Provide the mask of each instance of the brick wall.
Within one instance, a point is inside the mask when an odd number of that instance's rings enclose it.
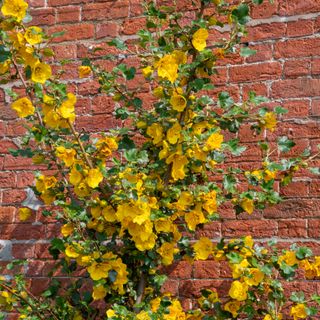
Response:
[[[270,141],[280,134],[294,138],[297,144],[292,153],[302,151],[307,147],[316,150],[316,145],[320,143],[320,0],[275,0],[274,5],[266,4],[254,10],[248,36],[244,41],[249,43],[259,53],[249,58],[235,57],[218,66],[218,75],[214,78],[219,90],[227,90],[240,100],[253,88],[259,94],[268,96],[272,100],[272,104],[280,104],[289,110],[278,130],[269,136]],[[52,264],[46,250],[50,238],[59,233],[59,226],[53,221],[43,218],[39,212],[25,224],[20,222],[17,213],[17,208],[26,195],[26,188],[32,179],[34,169],[29,160],[13,158],[8,152],[8,148],[14,148],[19,142],[19,136],[23,135],[24,129],[6,103],[3,87],[0,91],[0,198],[0,257],[1,263],[12,258],[29,258],[32,262],[27,272],[35,290],[40,290],[47,283],[46,274]],[[65,34],[55,40],[53,47],[59,59],[72,59],[65,69],[64,80],[68,81],[76,77],[79,59],[89,55],[99,60],[99,56],[104,55],[112,50],[103,43],[111,37],[121,36],[125,39],[131,39],[144,24],[140,0],[31,0],[31,14],[34,19],[34,23],[42,26],[50,33],[66,30]],[[250,216],[242,215],[236,218],[233,212],[227,207],[220,211],[224,221],[215,223],[198,232],[197,236],[204,235],[216,240],[222,237],[230,238],[241,235],[250,234],[262,241],[274,237],[284,244],[295,242],[308,244],[320,254],[320,181],[306,172],[299,173],[291,185],[280,190],[286,199],[281,205],[267,209],[264,213],[256,212]],[[216,286],[221,291],[227,291],[227,283],[222,280],[229,277],[225,267],[212,261],[199,262],[192,266],[182,263],[177,267],[168,268],[172,280],[165,287],[189,299],[196,295],[200,287]],[[97,82],[85,80],[70,81],[70,89],[78,95],[77,111],[79,115],[76,127],[91,131],[105,129],[116,124],[111,115],[113,101],[97,94]],[[245,155],[245,165],[252,166],[257,159],[257,150],[249,146],[256,140],[245,127],[241,133],[241,138],[249,147]],[[304,282],[305,291],[320,291],[320,284],[315,282]],[[187,0],[178,2],[181,10],[191,5]],[[133,65],[137,64],[136,58],[132,57],[127,60]],[[90,50],[97,47],[103,49],[94,53]]]

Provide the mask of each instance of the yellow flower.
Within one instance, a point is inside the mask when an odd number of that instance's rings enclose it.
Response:
[[[46,176],[42,175],[38,177],[36,183],[36,188],[38,192],[42,193],[48,190],[49,189],[53,188],[56,184],[57,183],[57,179],[53,176]]]
[[[159,86],[161,87],[157,87],[153,90],[153,94],[156,98],[160,99],[164,97],[164,92],[163,87]]]
[[[275,127],[276,127],[277,123],[276,115],[272,112],[268,112],[263,116],[262,121],[262,127],[265,128],[269,129],[270,131],[274,131]]]
[[[7,60],[1,63],[0,64],[0,75],[5,74],[10,68],[11,61],[9,60]]]
[[[176,144],[181,136],[181,127],[179,123],[177,121],[167,132],[167,140],[168,140],[170,144]]]
[[[139,320],[149,320],[151,319],[147,312],[143,311],[140,312],[140,313],[136,315],[136,319]]]
[[[105,295],[106,297],[107,291],[104,287],[103,285],[98,285],[100,286],[95,286],[93,287],[93,291],[92,296],[94,300],[99,300],[104,299]]]
[[[63,101],[61,105],[58,109],[58,114],[64,119],[69,119],[73,122],[75,118],[75,105],[77,100],[75,95],[72,93],[68,93],[67,95],[67,99]]]
[[[108,262],[96,263],[98,262],[93,262],[93,264],[87,269],[89,273],[91,278],[96,281],[101,280],[99,279],[107,278],[108,276],[108,274],[111,269],[111,267],[109,263]]]
[[[104,218],[107,222],[113,222],[117,221],[117,219],[115,211],[111,206],[108,206],[104,208],[103,207],[102,214]]]
[[[103,176],[100,170],[101,169],[90,169],[86,180],[89,187],[94,188],[98,187],[100,183],[103,179]]]
[[[210,254],[212,254],[213,249],[213,245],[210,239],[206,237],[201,237],[194,245],[193,247],[195,252],[195,259],[198,260],[207,260]]]
[[[219,133],[212,133],[207,140],[203,149],[205,151],[209,151],[216,150],[221,148],[221,145],[224,139],[223,135],[222,135]]]
[[[153,68],[150,66],[148,66],[142,69],[142,73],[145,78],[147,78],[151,76],[153,72]]]
[[[265,320],[273,320],[272,316],[269,314],[265,315],[266,316],[262,319]]]
[[[19,208],[18,214],[19,212],[19,217],[20,221],[26,221],[31,216],[32,212],[32,210],[28,208]]]
[[[229,296],[234,299],[238,301],[243,301],[247,299],[248,284],[244,283],[237,280],[235,281],[233,281],[231,287],[229,291]]]
[[[31,80],[34,82],[43,84],[51,77],[52,73],[51,68],[48,64],[39,62],[35,64],[32,69]]]
[[[163,140],[162,142],[163,148],[159,153],[159,158],[160,160],[167,157],[169,153],[169,145],[166,140]]]
[[[153,144],[157,145],[158,144],[162,141],[163,135],[163,129],[161,125],[157,123],[153,123],[152,125],[148,127],[146,132],[148,136],[150,136],[153,140]]]
[[[179,155],[175,154],[172,160],[172,171],[171,173],[172,177],[175,181],[180,179],[184,179],[186,174],[184,170],[185,165],[189,163],[188,162],[187,158],[183,155]]]
[[[90,66],[79,66],[78,69],[79,74],[79,78],[84,78],[90,75],[91,71],[91,70]]]
[[[236,318],[238,314],[238,310],[240,309],[241,303],[238,301],[231,301],[227,303],[224,306],[224,310],[229,312],[231,313],[233,318]]]
[[[86,183],[85,182],[81,182],[75,186],[74,191],[79,197],[85,197],[89,195],[90,193],[90,189]]]
[[[208,39],[209,34],[207,30],[203,28],[200,28],[194,33],[192,39],[192,43],[194,47],[197,51],[201,51],[205,49],[207,44],[206,43],[207,37]]]
[[[240,206],[249,214],[252,214],[254,210],[254,202],[253,200],[248,198],[244,198],[241,202]]]
[[[205,223],[206,221],[205,217],[201,209],[201,204],[198,204],[195,209],[185,214],[185,220],[189,229],[192,231],[195,231],[196,226],[199,224]]]
[[[286,251],[284,255],[280,256],[278,260],[278,263],[280,266],[283,260],[288,266],[292,266],[298,263],[298,261],[296,257],[296,255],[294,251]]]
[[[187,104],[187,102],[184,96],[179,94],[174,93],[171,97],[170,100],[170,104],[171,104],[173,109],[179,112],[182,112],[185,108]]]
[[[23,46],[19,51],[19,55],[23,58],[25,66],[31,66],[29,67],[34,68],[35,65],[40,63],[39,59],[35,56],[34,51],[35,50],[31,47],[27,47]]]
[[[187,62],[187,56],[185,52],[177,50],[175,50],[172,52],[172,56],[175,58],[176,62],[178,65],[182,64],[186,64]]]
[[[2,14],[5,16],[11,16],[17,19],[17,21],[20,21],[25,17],[27,8],[28,8],[28,4],[25,1],[21,0],[4,0],[1,10]]]
[[[107,317],[110,318],[111,318],[116,315],[115,311],[111,309],[108,309],[106,312]]]
[[[107,158],[111,156],[113,151],[117,150],[118,149],[118,145],[115,138],[113,137],[106,137],[99,139],[97,143],[96,144],[97,149],[99,154],[98,153],[99,158]]]
[[[271,171],[267,169],[264,172],[264,180],[267,182],[276,178],[277,172],[278,171]]]
[[[56,153],[57,157],[63,161],[67,167],[69,167],[74,164],[76,153],[77,152],[73,149],[68,149],[62,146],[58,146],[56,149]]]
[[[263,281],[264,277],[264,273],[257,268],[250,268],[249,270],[249,274],[250,276],[244,278],[245,282],[249,285],[252,286],[256,286],[260,284]]]
[[[304,319],[308,317],[305,305],[301,303],[300,303],[295,306],[291,308],[290,313],[291,316],[293,316],[294,320],[300,319]]]
[[[166,55],[158,61],[157,66],[158,75],[159,77],[168,79],[171,83],[175,82],[175,81],[178,77],[178,64],[175,57],[172,55]]]
[[[35,26],[31,26],[26,29],[24,36],[27,42],[32,45],[38,44],[42,42],[42,29],[39,27]]]
[[[34,114],[35,110],[35,109],[31,101],[26,97],[25,97],[17,100],[12,103],[11,108],[17,112],[18,116],[23,118]]]
[[[204,203],[202,207],[210,214],[211,214],[217,211],[217,204],[216,195],[216,191],[212,190],[212,191],[205,195],[203,198]]]
[[[72,233],[74,229],[74,225],[72,223],[68,223],[64,225],[61,228],[61,234],[65,237],[66,237],[72,234]]]
[[[172,221],[169,220],[165,218],[161,218],[154,221],[154,225],[157,233],[164,232],[171,232],[173,228]]]
[[[75,258],[79,257],[80,253],[79,254],[80,248],[80,246],[75,243],[71,244],[73,245],[68,245],[65,249],[65,253],[67,257],[71,258]]]
[[[174,254],[175,254],[180,251],[178,249],[174,247],[176,245],[173,243],[164,242],[161,246],[157,251],[161,257],[162,259],[162,264],[166,266],[172,264],[172,263],[174,259]]]

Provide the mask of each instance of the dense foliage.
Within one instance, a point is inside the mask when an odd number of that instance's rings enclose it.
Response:
[[[307,150],[301,155],[291,158],[285,155],[295,144],[286,137],[278,137],[276,142],[268,137],[277,125],[277,117],[286,112],[282,107],[268,108],[266,99],[251,92],[247,100],[235,102],[228,92],[217,92],[214,87],[217,64],[236,53],[245,57],[255,53],[241,43],[251,6],[261,4],[259,0],[243,1],[233,6],[222,0],[207,0],[195,1],[191,20],[173,6],[158,6],[152,1],[145,4],[146,28],[138,32],[136,41],[125,43],[118,38],[110,41],[114,54],[103,57],[115,66],[108,71],[93,60],[85,59],[79,69],[79,78],[93,77],[100,83],[100,93],[112,96],[116,107],[114,113],[119,125],[115,128],[90,135],[75,129],[75,106],[77,98],[51,69],[53,53],[50,47],[51,36],[46,35],[40,27],[32,26],[27,12],[28,6],[24,0],[4,0],[1,9],[0,75],[2,83],[18,80],[23,86],[25,94],[7,90],[13,101],[11,107],[28,125],[21,149],[11,151],[14,155],[29,157],[44,169],[35,173],[36,183],[30,187],[47,208],[42,214],[52,216],[62,223],[61,237],[52,240],[50,251],[59,268],[72,279],[71,284],[62,284],[55,279],[41,297],[35,297],[26,286],[23,275],[17,274],[11,279],[3,278],[0,283],[1,291],[0,302],[4,311],[17,311],[22,319],[182,319],[221,319],[254,318],[268,320],[281,320],[284,314],[296,320],[315,315],[319,296],[306,297],[300,292],[285,292],[281,280],[292,280],[299,268],[310,279],[320,276],[320,257],[314,257],[310,249],[293,245],[289,250],[279,250],[273,242],[263,245],[255,244],[251,236],[217,243],[206,237],[195,239],[195,231],[219,219],[219,212],[227,206],[232,206],[237,214],[250,213],[281,202],[276,183],[289,184],[295,171],[307,166],[312,158]],[[228,262],[232,278],[228,296],[220,297],[215,289],[203,291],[194,310],[184,311],[178,298],[162,292],[161,288],[166,280],[165,267],[183,260],[190,262],[208,259]],[[237,161],[237,157],[245,155],[246,147],[239,138],[239,129],[250,124],[251,134],[260,137],[256,145],[261,151],[260,165],[250,169]],[[40,205],[33,199],[20,208],[20,220],[27,220]],[[139,57],[139,69],[125,63],[125,57]],[[146,81],[139,87],[129,91],[130,85],[142,74]],[[229,30],[218,38],[212,31]],[[21,262],[12,262],[10,269]]]

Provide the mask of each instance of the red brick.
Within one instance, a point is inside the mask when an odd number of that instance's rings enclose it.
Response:
[[[219,221],[215,221],[207,224],[197,230],[196,233],[195,237],[198,239],[201,237],[215,238],[221,236],[221,224]]]
[[[29,3],[31,8],[44,7],[45,7],[45,0],[29,0],[28,3]]]
[[[27,244],[19,243],[17,244],[13,244],[12,247],[12,255],[14,259],[23,259],[34,258],[34,244]]]
[[[14,188],[16,185],[16,174],[13,172],[1,172],[0,179],[0,188]]]
[[[296,21],[288,22],[287,27],[287,36],[301,36],[313,34],[314,30],[314,21],[312,20],[300,20]]]
[[[95,96],[92,102],[92,110],[94,114],[104,114],[111,113],[114,111],[115,103],[112,99],[113,98],[104,95],[102,96]]]
[[[81,24],[77,24],[58,26],[54,26],[49,28],[48,33],[51,34],[64,31],[65,33],[61,36],[54,38],[53,42],[73,41],[76,40],[92,38],[94,37],[94,24],[83,23]]]
[[[258,51],[253,55],[251,56],[246,58],[246,62],[249,63],[257,62],[262,61],[267,61],[272,59],[273,55],[273,49],[271,44],[268,43],[266,44],[250,45],[250,49]]]
[[[106,22],[97,24],[96,27],[96,37],[97,39],[107,37],[114,37],[118,36],[119,32],[119,26],[117,23],[110,21],[111,22]]]
[[[262,5],[253,6],[252,8],[252,12],[251,14],[254,19],[267,18],[277,14],[278,4],[278,0],[276,0],[271,3],[268,1],[264,1]]]
[[[133,19],[125,20],[123,24],[120,32],[126,35],[134,35],[140,30],[145,29],[146,23],[146,19],[144,18],[137,18]]]
[[[57,8],[57,23],[66,22],[76,22],[80,21],[80,7],[78,6],[66,6],[68,7],[63,7]]]
[[[182,280],[180,281],[179,292],[179,296],[184,297],[189,297],[198,298],[201,294],[201,290],[204,289],[212,289],[210,290],[216,289],[220,297],[221,296],[226,296],[226,295],[229,290],[231,281],[225,280]]]
[[[67,5],[80,4],[89,2],[91,0],[48,0],[48,6],[52,6],[55,7],[55,6],[59,7]]]
[[[320,220],[318,219],[312,219],[308,220],[308,236],[312,238],[319,239],[320,235]]]
[[[102,20],[126,18],[129,14],[129,4],[127,0],[121,0],[112,2],[104,3],[106,2],[100,3],[92,3],[84,5],[82,11],[82,20],[86,21],[91,20]]]
[[[50,246],[50,244],[48,243],[36,243],[34,249],[34,257],[38,259],[48,259],[52,258],[51,254],[49,253],[48,249]]]
[[[279,237],[290,238],[302,238],[307,237],[307,220],[280,220],[278,223],[278,235]]]
[[[320,206],[320,200],[316,199],[301,199],[291,199],[285,200],[281,203],[275,206],[270,207],[266,208],[263,214],[265,218],[280,219],[304,218],[310,218],[319,216]]]
[[[272,84],[272,98],[294,98],[307,97],[320,96],[320,79],[300,78],[299,79],[285,80],[277,81]]]
[[[32,23],[32,25],[42,25],[46,26],[55,24],[55,13],[53,8],[40,8],[42,9],[38,9],[30,10],[30,13],[33,18]]]
[[[295,39],[278,42],[275,45],[275,51],[274,55],[277,59],[281,58],[302,57],[313,56],[317,55],[320,50],[320,38],[307,38],[305,39]]]
[[[224,67],[220,67],[215,69],[216,73],[211,77],[212,81],[213,84],[218,85],[225,85],[227,83],[228,73],[228,69]]]
[[[52,47],[53,50],[55,54],[55,58],[59,60],[62,59],[72,59],[76,58],[77,54],[77,48],[76,44],[70,44],[66,45],[66,44],[64,45],[56,45]]]
[[[257,83],[253,84],[244,84],[242,88],[243,93],[243,97],[244,99],[248,99],[249,95],[249,92],[253,91],[254,92],[258,95],[264,96],[267,97],[268,95],[268,89],[266,85],[262,83]]]
[[[284,16],[288,15],[305,14],[309,13],[318,12],[320,11],[320,4],[318,1],[310,0],[302,0],[304,1],[298,0],[282,0],[280,3],[279,10],[279,14]]]
[[[278,79],[281,74],[281,64],[276,62],[269,63],[265,63],[249,65],[241,66],[236,66],[230,67],[230,75],[229,77],[231,82],[252,82],[266,80],[274,79]]]
[[[83,83],[80,83],[78,86],[78,94],[86,96],[86,95],[90,95],[97,94],[100,87],[99,83],[96,81],[87,81]]]
[[[9,137],[12,136],[16,137],[17,136],[22,136],[26,133],[26,129],[22,126],[23,122],[22,120],[19,120],[15,121],[7,121],[6,131],[5,135]]]
[[[194,264],[194,278],[200,278],[198,279],[208,278],[212,279],[215,278],[219,278],[220,276],[220,262],[212,261],[208,260],[210,261],[196,261]]]
[[[284,118],[301,117],[305,117],[309,115],[309,108],[310,102],[307,100],[294,100],[290,101],[284,101],[281,106],[288,110],[288,113],[284,115]]]
[[[13,110],[10,107],[7,103],[0,103],[0,119],[5,120],[9,120],[16,119],[17,117],[17,113]]]
[[[290,197],[305,197],[308,195],[309,191],[309,186],[308,182],[300,181],[292,181],[288,186],[282,187],[281,186],[281,190],[280,194],[283,196]]]
[[[294,78],[295,77],[307,75],[310,73],[310,60],[289,60],[291,61],[286,61],[284,65],[284,76],[288,78],[292,77]]]
[[[284,36],[286,32],[286,24],[284,23],[272,23],[268,24],[263,24],[248,28],[248,36],[243,40],[246,41],[258,41],[268,39],[275,39],[280,38]]]
[[[6,204],[20,203],[24,200],[26,196],[25,191],[21,190],[11,189],[7,190],[4,190],[3,193],[2,198],[2,202]]]
[[[45,233],[45,227],[42,225],[20,224],[12,224],[8,225],[0,225],[1,239],[7,240],[15,240],[13,239],[20,240],[42,239]]]
[[[259,238],[275,236],[277,231],[277,222],[270,220],[254,220],[242,221],[225,221],[222,226],[222,237],[240,237],[248,235],[254,236],[255,238]]]
[[[100,132],[106,130],[110,128],[114,128],[117,122],[119,125],[119,121],[115,120],[114,117],[112,117],[104,115],[96,115],[94,116],[79,116],[76,121],[76,128],[79,130],[83,130],[87,132]]]
[[[179,282],[179,281],[171,279],[168,279],[163,285],[161,289],[161,292],[166,293],[170,293],[175,296],[178,294]]]
[[[314,58],[311,63],[311,74],[314,75],[319,75],[320,73],[320,59],[318,58]]]
[[[0,206],[0,222],[1,224],[5,224],[12,223],[14,219],[14,215],[16,210],[15,207],[12,207]]]
[[[28,186],[32,185],[35,178],[34,173],[32,172],[27,172],[23,171],[25,172],[19,172],[19,174],[17,176],[17,188],[26,188]]]
[[[14,157],[10,155],[6,155],[5,158],[4,167],[6,170],[10,170],[29,169],[29,171],[31,166],[32,168],[32,160],[28,158],[16,157]]]
[[[9,149],[17,149],[17,148],[16,144],[12,141],[8,140],[0,140],[0,153],[2,154],[7,153],[5,154],[9,153]]]
[[[144,12],[144,8],[140,0],[129,0],[130,6],[129,4],[130,10],[130,17],[135,17],[140,15]]]
[[[167,267],[164,267],[162,271],[170,277],[170,278],[175,279],[186,279],[191,278],[192,272],[192,266],[189,262],[185,261],[182,261],[175,263]]]

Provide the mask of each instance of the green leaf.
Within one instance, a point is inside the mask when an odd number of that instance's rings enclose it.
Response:
[[[56,32],[52,34],[51,33],[51,38],[56,38],[61,36],[65,34],[65,31],[59,31],[61,32]]]
[[[312,250],[310,248],[306,247],[300,247],[296,250],[296,254],[297,258],[301,260],[307,258],[307,257],[311,257],[313,254]]]
[[[257,50],[250,49],[249,47],[242,47],[240,50],[240,55],[243,57],[249,57],[255,54],[256,54]]]
[[[237,8],[232,11],[232,16],[242,25],[246,24],[249,20],[249,8],[247,4],[240,4]]]
[[[108,276],[111,282],[114,283],[116,281],[117,275],[118,274],[115,270],[111,270],[108,272]]]
[[[303,303],[305,301],[305,297],[303,292],[293,292],[290,297],[290,300],[297,303]]]
[[[320,168],[319,167],[315,167],[313,168],[309,168],[309,171],[314,174],[319,175],[320,175]]]
[[[119,150],[123,150],[121,149],[128,150],[133,149],[135,148],[135,144],[133,140],[130,139],[128,135],[124,135],[122,139],[120,141],[118,145]]]
[[[279,106],[278,106],[274,108],[274,112],[277,114],[284,114],[288,113],[288,110]]]
[[[235,264],[236,264],[240,263],[243,259],[243,257],[242,256],[235,252],[231,252],[227,254],[226,253],[226,257],[229,259],[230,263]]]
[[[11,53],[9,49],[3,45],[0,45],[0,63],[4,62],[11,57]]]
[[[278,138],[277,144],[280,152],[287,152],[289,151],[296,145],[295,142],[289,139],[285,136]]]
[[[110,41],[106,43],[110,46],[113,46],[120,50],[126,50],[127,48],[127,47],[124,41],[118,38],[115,38]]]

